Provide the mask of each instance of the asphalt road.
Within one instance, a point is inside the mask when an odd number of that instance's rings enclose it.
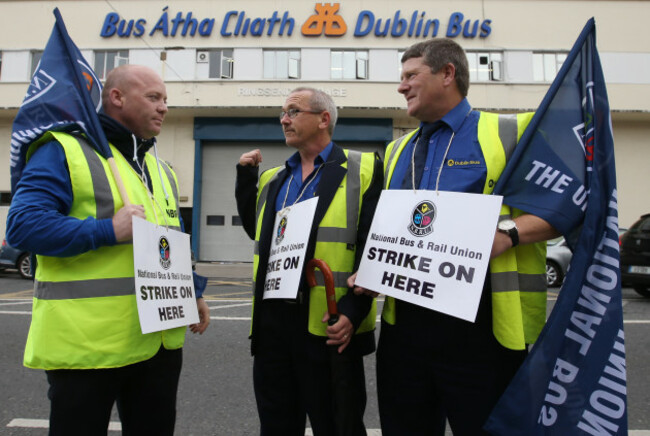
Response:
[[[184,362],[179,390],[176,434],[183,436],[230,435],[258,435],[259,429],[251,379],[252,359],[249,354],[248,333],[251,307],[250,300],[250,279],[239,278],[211,277],[206,294],[211,311],[212,320],[208,331],[202,336],[188,334],[184,352]],[[46,435],[49,406],[46,396],[47,384],[43,371],[25,369],[22,365],[22,353],[30,321],[31,303],[31,282],[20,279],[16,273],[5,271],[0,273],[0,330],[3,334],[0,358],[0,435]],[[650,376],[650,304],[650,300],[639,297],[630,289],[623,289],[628,387],[628,414],[630,434],[636,436],[650,436]],[[380,429],[376,401],[376,384],[374,374],[374,354],[366,358],[366,372],[368,395],[366,424],[369,429]],[[548,307],[552,309],[558,289],[554,288],[549,293]],[[119,420],[114,412],[113,420],[119,429]],[[371,430],[369,435],[380,435],[379,430]],[[120,433],[112,430],[108,435]]]

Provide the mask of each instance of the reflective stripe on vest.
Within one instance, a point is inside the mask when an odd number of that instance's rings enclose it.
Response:
[[[39,264],[36,274],[32,321],[25,350],[24,365],[31,368],[50,369],[88,369],[121,367],[151,358],[162,345],[169,350],[183,347],[185,327],[145,334],[141,332],[135,295],[135,283],[133,265],[133,246],[128,243],[105,246],[74,256],[64,257],[37,256]],[[80,219],[93,218],[110,219],[123,204],[107,161],[102,157],[85,141],[80,141],[72,135],[58,132],[49,132],[35,146],[54,140],[60,143],[64,151],[70,176],[73,198],[69,216]],[[153,200],[137,174],[118,150],[111,146],[116,165],[133,204],[144,204],[145,214],[149,221],[175,228],[180,228],[179,217],[165,216],[163,182],[168,192],[175,192],[174,198],[169,198],[169,208],[178,208],[178,201],[175,176],[171,170],[158,178],[152,177]],[[145,158],[149,168],[153,168],[157,160],[148,153]]]
[[[180,217],[180,210],[178,189],[177,185],[177,181],[168,163],[161,160],[159,163],[166,175],[168,181],[170,182],[172,190],[172,195],[175,200],[176,206],[176,217]],[[178,230],[180,231],[180,227]]]
[[[78,141],[85,144],[81,149],[87,161],[90,168],[90,174],[92,181],[92,188],[94,191],[96,207],[97,208],[96,215],[97,219],[113,218],[114,210],[113,196],[110,189],[110,185],[106,173],[103,169],[102,163],[99,157],[90,146],[85,138],[80,136],[74,136]]]
[[[360,209],[360,200],[359,195],[361,183],[360,176],[360,171],[362,155],[361,152],[349,150],[347,154],[348,159],[347,164],[348,170],[345,183],[346,189],[346,227],[326,227],[322,226],[318,227],[317,242],[338,242],[352,244],[356,242],[358,216]]]
[[[35,281],[35,293],[34,297],[43,300],[60,300],[105,297],[133,295],[135,287],[135,279],[131,277],[113,278],[59,282],[45,282]],[[93,293],[89,296],[89,289],[93,289]]]
[[[493,314],[493,331],[500,343],[509,349],[524,349],[526,345],[534,342],[542,328],[545,321],[546,290],[545,263],[540,253],[545,252],[545,242],[515,247],[497,258],[490,261]],[[487,174],[483,192],[491,195],[496,182],[499,178],[508,159],[512,154],[518,140],[532,117],[533,113],[503,115],[481,112],[478,127],[478,138],[485,160]],[[398,157],[408,142],[417,132],[416,130],[392,142],[387,148],[388,158],[385,163],[386,188],[388,188]],[[395,301],[388,296],[384,307],[383,318],[392,325],[395,321]],[[502,205],[500,220],[521,215],[522,211],[512,210],[507,206]]]

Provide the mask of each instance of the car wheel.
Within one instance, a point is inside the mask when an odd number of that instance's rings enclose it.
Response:
[[[559,286],[562,282],[563,277],[561,271],[559,267],[555,262],[547,260],[546,265],[546,269],[547,287],[554,287]]]
[[[634,286],[634,290],[640,295],[647,298],[650,298],[650,290],[648,287],[642,286]]]
[[[17,262],[17,267],[20,274],[22,278],[27,279],[32,279],[31,266],[31,257],[29,253],[23,253],[19,258]]]

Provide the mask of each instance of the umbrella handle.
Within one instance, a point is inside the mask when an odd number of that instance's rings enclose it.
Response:
[[[333,274],[330,268],[325,261],[318,259],[311,259],[307,264],[305,273],[308,285],[311,287],[315,287],[317,285],[315,275],[315,269],[318,268],[322,273],[324,278],[328,312],[330,317],[328,322],[329,326],[335,324],[338,320],[339,316],[336,303],[336,298]]]

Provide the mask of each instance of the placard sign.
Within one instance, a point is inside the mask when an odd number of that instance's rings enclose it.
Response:
[[[156,225],[138,217],[133,217],[133,242],[136,296],[141,329],[144,334],[187,325],[199,322],[192,272],[189,235],[181,232]]]
[[[309,237],[319,197],[315,197],[308,200],[302,201],[284,209],[276,214],[273,238],[271,244],[266,276],[263,299],[278,298],[293,299],[297,297]]]
[[[356,279],[356,285],[402,300],[473,322],[477,313],[503,197],[442,191],[387,190],[382,192],[375,214]]]

